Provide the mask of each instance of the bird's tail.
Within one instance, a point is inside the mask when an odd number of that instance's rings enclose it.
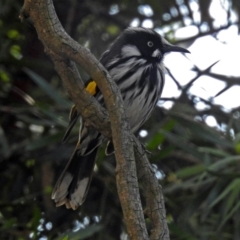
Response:
[[[65,204],[67,208],[72,208],[74,211],[77,207],[83,203],[86,197],[92,177],[94,165],[95,163],[96,157],[98,150],[97,146],[95,149],[86,155],[81,156],[78,148],[76,148],[72,156],[69,161],[58,180],[55,186],[52,194],[52,198],[56,202],[56,206],[60,206]]]

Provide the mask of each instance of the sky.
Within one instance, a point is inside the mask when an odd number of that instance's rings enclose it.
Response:
[[[233,26],[228,29],[221,31],[218,36],[218,40],[211,36],[200,37],[187,49],[192,53],[185,56],[177,53],[173,53],[166,56],[164,61],[165,65],[169,68],[181,85],[187,84],[196,74],[191,70],[194,63],[200,70],[204,70],[216,61],[220,61],[211,69],[211,72],[227,76],[240,77],[240,38],[238,34],[238,30],[236,26]],[[225,87],[225,82],[206,76],[201,76],[194,84],[190,91],[193,94],[207,100],[214,96]],[[240,87],[236,85],[214,99],[214,103],[222,105],[224,108],[229,109],[240,106],[240,101],[235,100],[239,98],[240,92]],[[177,89],[177,87],[173,85],[172,81],[169,76],[166,76],[166,85],[162,97],[170,97],[177,96],[181,93]]]

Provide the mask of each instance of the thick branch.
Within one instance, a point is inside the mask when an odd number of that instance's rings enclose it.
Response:
[[[94,97],[93,97],[86,92],[83,86],[79,73],[75,64],[71,61],[65,61],[61,58],[49,50],[49,55],[54,63],[57,72],[61,78],[64,86],[75,103],[78,110],[85,119],[91,124],[99,131],[102,131],[102,127],[103,128],[103,133],[107,138],[111,138],[111,130],[109,126],[110,122],[108,114],[105,108],[101,107]],[[107,126],[106,128],[102,126]]]
[[[82,47],[76,42],[69,37],[62,27],[57,17],[51,0],[39,0],[37,1],[25,0],[24,6],[22,10],[22,16],[30,16],[31,19],[37,31],[39,38],[45,46],[45,48],[55,62],[56,70],[60,64],[65,65],[64,70],[58,72],[61,75],[67,75],[68,70],[66,66],[70,67],[75,79],[79,78],[76,73],[74,66],[68,59],[72,60],[81,65],[92,78],[96,81],[98,86],[103,94],[111,122],[112,137],[114,145],[117,164],[117,186],[120,199],[122,206],[128,232],[130,239],[148,239],[148,236],[143,215],[139,193],[133,149],[132,136],[124,111],[123,104],[120,93],[115,83],[111,80],[109,75],[97,60],[86,49]],[[80,100],[78,98],[84,91],[81,82],[73,81],[68,85],[68,90],[76,105],[78,110],[84,118],[98,130],[105,135],[109,135],[109,128],[105,117],[103,115],[103,124],[99,124],[99,119],[94,117],[90,112],[91,119],[88,119],[89,111],[83,110],[81,104],[84,104],[84,99]],[[89,96],[87,100],[93,104],[88,106],[96,107],[96,103]],[[101,116],[100,107],[94,109],[98,116]],[[71,77],[69,73],[68,80]],[[65,80],[65,86],[67,84]]]
[[[152,240],[169,240],[169,232],[167,224],[165,207],[163,195],[161,186],[160,186],[153,170],[147,158],[146,153],[141,144],[135,138],[135,150],[137,165],[137,172],[139,180],[142,184],[146,200],[147,210],[147,214],[150,219],[152,224],[152,228],[150,238]]]

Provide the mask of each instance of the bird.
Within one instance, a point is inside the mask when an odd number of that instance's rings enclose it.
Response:
[[[190,53],[187,49],[172,44],[155,31],[151,29],[140,27],[130,27],[125,29],[102,55],[99,60],[109,73],[111,77],[116,83],[121,93],[124,105],[126,115],[128,118],[130,127],[133,134],[139,129],[150,116],[160,98],[163,89],[165,78],[165,68],[163,63],[163,59],[166,53],[173,52]],[[66,141],[72,129],[80,117],[79,139],[76,146],[65,168],[57,181],[52,194],[52,198],[55,202],[57,207],[64,205],[68,208],[75,210],[85,201],[90,184],[97,155],[98,149],[105,140],[104,136],[92,127],[86,124],[77,111],[75,104],[70,111],[69,121],[69,125],[62,141]],[[102,106],[105,106],[103,96],[94,80],[90,79],[86,84],[86,90],[97,99]],[[107,155],[114,153],[114,147],[111,141],[109,141],[105,151]]]

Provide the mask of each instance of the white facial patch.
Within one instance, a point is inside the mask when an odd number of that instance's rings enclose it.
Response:
[[[155,58],[158,58],[162,56],[161,51],[158,49],[156,49],[152,54],[151,56]]]
[[[141,56],[141,54],[137,47],[133,45],[125,45],[122,49],[122,56],[125,58],[126,57]]]

